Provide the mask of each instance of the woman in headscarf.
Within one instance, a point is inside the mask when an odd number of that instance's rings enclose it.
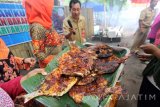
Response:
[[[27,16],[27,19],[30,26],[30,34],[32,39],[32,43],[34,51],[34,55],[38,58],[40,67],[44,67],[53,59],[53,55],[54,55],[58,54],[61,50],[61,41],[60,36],[52,27],[52,20],[51,15],[52,17],[52,11],[54,4],[54,0],[23,0],[23,4],[25,8]]]

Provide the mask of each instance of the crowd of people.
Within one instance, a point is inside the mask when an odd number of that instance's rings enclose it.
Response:
[[[47,74],[44,69],[46,66],[62,49],[63,41],[64,43],[63,36],[66,40],[73,41],[77,41],[81,43],[85,42],[86,26],[85,18],[81,14],[81,2],[78,0],[71,0],[69,4],[69,9],[71,14],[66,17],[63,22],[63,35],[59,35],[52,26],[52,10],[54,6],[54,0],[23,0],[23,5],[26,11],[27,18],[30,28],[30,34],[32,39],[33,53],[38,60],[40,68],[36,68],[30,72],[30,67],[33,68],[36,62],[36,58],[20,58],[13,55],[2,39],[0,39],[0,100],[0,107],[4,106],[5,107],[14,107],[14,101],[16,97],[27,92],[22,88],[21,83],[28,78],[38,73],[45,75]],[[135,37],[133,45],[130,51],[136,52],[141,49],[146,53],[152,56],[149,63],[144,70],[143,75],[143,79],[139,93],[143,96],[138,101],[137,107],[160,107],[160,77],[159,79],[160,73],[160,48],[159,50],[160,44],[160,13],[156,17],[156,12],[154,8],[157,4],[159,0],[150,0],[150,6],[143,10],[140,15],[139,22],[139,27],[134,35]],[[145,95],[153,95],[157,95],[156,100],[145,100]],[[20,70],[29,70],[29,73],[24,76],[20,75]],[[144,44],[146,39],[150,40],[150,44]]]

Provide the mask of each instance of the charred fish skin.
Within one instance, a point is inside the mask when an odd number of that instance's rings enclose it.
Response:
[[[76,85],[69,91],[69,95],[72,97],[75,102],[79,104],[83,102],[82,101],[83,97],[88,96],[97,96],[99,99],[99,101],[102,101],[106,96],[114,93],[117,94],[121,94],[122,90],[122,88],[118,86],[119,87],[109,87],[108,85],[108,81],[104,78],[100,76],[99,78],[98,78],[93,82],[89,84],[85,85]]]
[[[53,70],[50,74],[46,76],[45,80],[41,85],[38,90],[37,90],[33,92],[23,96],[25,100],[25,103],[34,98],[40,96],[61,96],[68,92],[76,83],[78,80],[78,78],[76,77],[63,77],[62,78],[61,73],[59,69],[54,69],[56,70]]]
[[[93,55],[89,55],[92,53],[89,53],[89,52],[82,49],[80,49],[76,47],[73,46],[71,50],[69,52],[65,53],[63,59],[61,58],[59,62],[60,62],[60,66],[59,67],[61,68],[62,72],[62,74],[67,75],[73,76],[77,76],[84,77],[90,74],[90,71],[92,68],[93,63],[94,59]],[[96,54],[95,55],[96,57]]]
[[[105,93],[104,92],[104,90],[106,86],[108,83],[108,81],[102,77],[97,78],[96,80],[89,84],[85,85],[78,85],[74,86],[69,92],[69,95],[73,98],[76,103],[80,103],[82,102],[82,98],[85,96],[93,95],[94,96],[98,96],[101,100],[101,94]]]

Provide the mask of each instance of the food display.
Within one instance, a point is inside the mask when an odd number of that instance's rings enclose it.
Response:
[[[69,92],[69,95],[73,98],[76,103],[80,103],[82,102],[82,98],[85,96],[90,96],[90,95],[94,96],[98,96],[99,100],[101,100],[105,98],[108,94],[113,93],[120,94],[121,90],[121,88],[119,87],[114,87],[112,88],[108,86],[108,81],[102,77],[100,77],[102,76],[98,77],[95,81],[90,83],[91,84],[85,85],[80,85],[82,86],[78,85],[74,86]]]
[[[69,51],[64,52],[61,56],[57,57],[57,61],[58,65],[46,76],[39,86],[35,88],[32,92],[23,96],[25,98],[25,102],[26,102],[38,96],[50,96],[57,97],[65,95],[67,93],[74,101],[74,102],[78,104],[83,102],[82,99],[86,96],[97,96],[100,102],[101,101],[107,96],[113,93],[121,94],[120,93],[122,89],[119,87],[113,87],[109,86],[108,81],[107,79],[102,76],[113,73],[117,70],[122,61],[121,62],[121,58],[118,58],[115,54],[114,56],[113,50],[112,48],[106,45],[98,45],[91,48],[91,47],[80,48],[80,47],[74,44],[71,44],[68,50]]]

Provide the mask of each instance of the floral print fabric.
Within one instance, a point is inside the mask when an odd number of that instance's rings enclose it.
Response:
[[[58,54],[61,50],[61,46],[62,42],[61,36],[59,35],[58,34],[55,30],[51,29],[47,29],[42,26],[43,25],[36,23],[34,23],[30,25],[30,33],[31,35],[34,54],[38,59],[40,64],[39,64],[42,68],[46,66],[46,64],[47,64],[52,60],[51,56]],[[47,60],[48,59],[50,60]]]
[[[1,88],[0,89],[0,107],[14,107],[14,104],[12,100],[8,94]]]
[[[27,68],[27,64],[24,64],[23,62],[23,58],[14,57],[14,55],[10,52],[9,51],[8,58],[6,59],[0,59],[0,83],[6,82],[15,78],[20,75],[20,74],[19,70],[22,69],[27,69],[30,67],[28,66]]]

